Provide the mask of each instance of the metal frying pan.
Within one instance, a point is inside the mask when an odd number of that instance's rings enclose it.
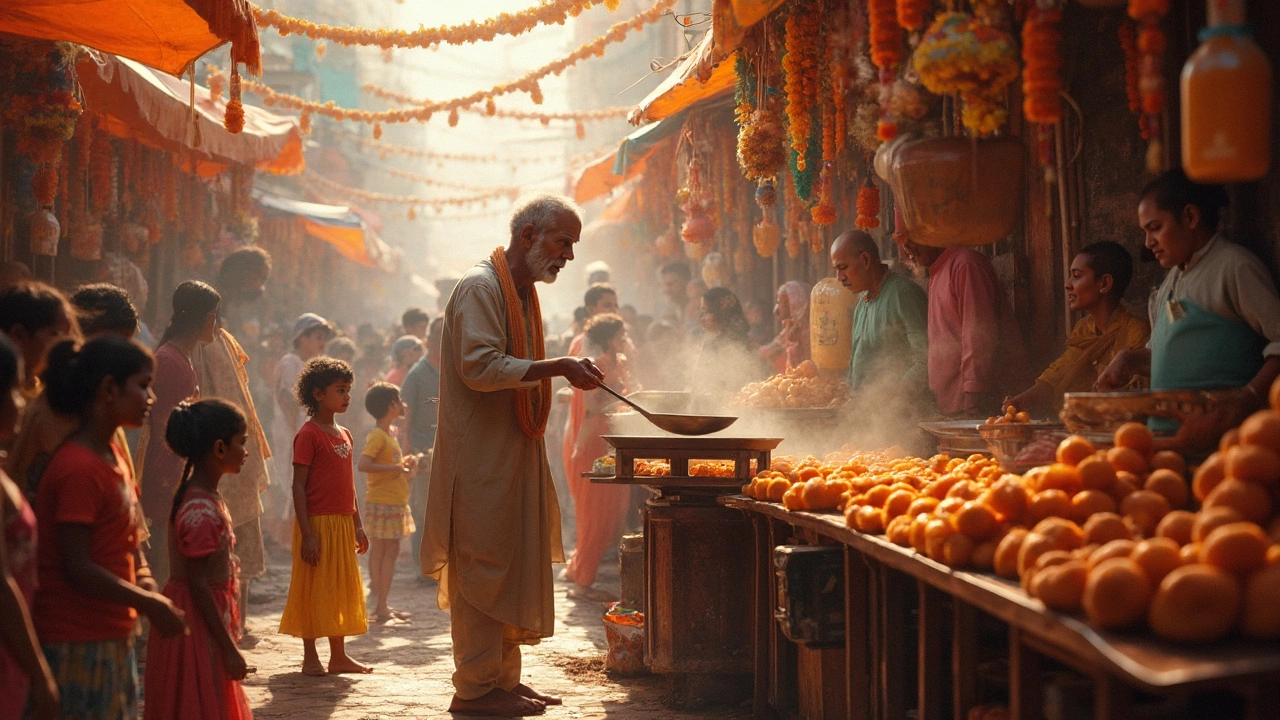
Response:
[[[636,410],[641,415],[659,428],[678,435],[693,436],[710,434],[726,428],[739,419],[735,416],[708,416],[677,414],[651,413],[602,383],[599,387]]]

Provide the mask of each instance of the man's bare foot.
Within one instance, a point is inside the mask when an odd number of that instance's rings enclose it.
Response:
[[[521,682],[510,692],[522,697],[542,702],[548,705],[563,705],[563,701],[561,698],[542,694],[534,690]]]
[[[373,668],[362,664],[354,660],[348,656],[343,656],[336,658],[331,658],[328,670],[330,674],[342,674],[346,673],[359,674],[369,674],[373,672]]]
[[[245,631],[237,643],[237,648],[244,650],[254,649],[260,642],[260,638],[257,636]]]
[[[470,700],[461,699],[455,695],[449,708],[450,713],[468,716],[497,717],[525,717],[545,713],[546,704],[538,700],[522,697],[514,693],[495,688],[482,697]]]
[[[306,657],[302,667],[302,672],[307,675],[314,676],[324,676],[328,674],[324,666],[321,662],[318,657]]]

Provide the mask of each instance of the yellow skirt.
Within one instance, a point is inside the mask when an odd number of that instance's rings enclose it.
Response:
[[[290,588],[280,624],[279,632],[305,639],[358,635],[367,632],[367,622],[363,581],[357,559],[354,520],[352,515],[311,515],[310,524],[320,546],[319,562],[313,567],[301,558],[301,531],[296,519],[294,525],[292,551],[293,560]]]

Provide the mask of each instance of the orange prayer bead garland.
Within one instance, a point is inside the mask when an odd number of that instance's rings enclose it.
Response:
[[[506,311],[513,355],[518,358],[540,361],[545,359],[545,345],[540,305],[536,288],[531,286],[529,290],[529,316],[532,320],[529,324],[532,334],[532,349],[527,338],[524,320],[526,316],[506,257],[506,249],[497,247],[490,258],[494,265],[501,285]],[[538,439],[544,435],[551,407],[551,379],[540,380],[536,390],[522,389],[516,391],[515,408],[522,431],[530,438]],[[537,392],[537,408],[535,402],[534,392]]]

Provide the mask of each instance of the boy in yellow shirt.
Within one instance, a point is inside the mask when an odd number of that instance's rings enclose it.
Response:
[[[367,474],[367,489],[365,501],[365,527],[371,544],[369,558],[370,583],[376,602],[374,616],[375,622],[386,623],[393,619],[408,620],[409,614],[391,609],[387,602],[402,539],[416,530],[408,503],[410,497],[409,476],[417,467],[417,456],[402,457],[400,446],[392,432],[392,423],[405,415],[398,388],[390,383],[378,382],[369,387],[365,400],[365,408],[376,421],[376,426],[369,432],[358,466],[359,470]]]

